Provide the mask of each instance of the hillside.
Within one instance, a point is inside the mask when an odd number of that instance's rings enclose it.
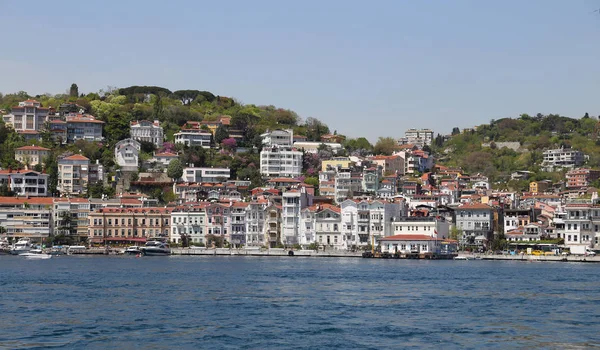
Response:
[[[544,172],[540,170],[544,150],[552,148],[573,148],[581,151],[590,157],[585,166],[596,168],[600,167],[600,143],[598,139],[599,126],[597,118],[586,115],[579,119],[571,118],[552,114],[531,116],[524,114],[517,118],[505,118],[498,120],[493,120],[488,124],[479,125],[471,130],[460,131],[455,127],[451,136],[445,143],[439,135],[432,147],[441,164],[460,167],[470,174],[480,173],[489,176],[491,180],[498,183],[498,187],[503,187],[524,190],[526,183],[509,182],[511,172],[519,170],[527,170],[535,172],[532,180],[540,180],[549,179],[555,181],[562,180],[564,172]],[[507,142],[518,143],[519,148],[497,147]]]

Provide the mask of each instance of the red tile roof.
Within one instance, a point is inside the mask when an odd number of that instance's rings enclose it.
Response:
[[[409,234],[402,234],[398,235],[390,236],[380,239],[380,241],[418,241],[416,240],[423,241],[431,241],[442,240],[427,235]]]
[[[88,158],[82,155],[77,154],[61,159],[64,160],[89,160]]]
[[[24,146],[16,149],[17,150],[31,150],[46,151],[50,151],[50,149],[38,146]]]

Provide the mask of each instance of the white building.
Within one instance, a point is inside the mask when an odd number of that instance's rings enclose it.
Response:
[[[464,204],[455,209],[455,219],[456,227],[462,231],[462,236],[460,240],[462,244],[474,244],[478,237],[482,237],[489,242],[493,237],[494,211],[495,209],[485,204],[476,203],[472,204]]]
[[[414,217],[404,217],[398,218],[392,222],[392,235],[425,235],[433,238],[448,239],[450,231],[450,224],[442,217]]]
[[[139,153],[141,148],[141,144],[137,141],[133,139],[129,138],[120,141],[116,143],[115,148],[115,163],[120,166],[123,171],[137,171],[139,166]]]
[[[411,128],[405,132],[405,139],[407,144],[413,144],[422,149],[425,145],[431,145],[433,140],[433,131],[429,129],[417,129]]]
[[[23,164],[27,165],[28,167],[32,167],[38,164],[42,164],[45,159],[50,155],[51,150],[43,147],[33,145],[31,146],[26,146],[20,147],[15,149],[15,159]]]
[[[297,148],[296,149],[315,154],[318,153],[319,148],[323,146],[329,147],[334,154],[336,154],[343,149],[343,146],[339,143],[315,142],[306,141],[302,142],[294,142],[293,147]]]
[[[301,243],[301,213],[302,209],[310,205],[311,199],[306,192],[305,188],[301,187],[300,189],[293,189],[282,193],[282,209],[281,213],[282,217],[281,222],[281,238],[283,245],[290,246]]]
[[[87,189],[88,184],[103,180],[103,166],[98,162],[95,164],[90,164],[90,160],[86,157],[78,154],[63,158],[58,160],[58,180],[57,189],[62,194],[83,194]]]
[[[207,222],[206,205],[201,204],[187,207],[178,207],[171,212],[171,223],[170,240],[171,242],[180,243],[184,234],[190,239],[189,243],[206,244],[205,231],[205,223]]]
[[[246,226],[246,236],[245,241],[246,246],[256,247],[265,245],[265,238],[264,230],[265,228],[265,215],[266,217],[265,209],[268,205],[268,201],[264,200],[251,201],[246,208],[246,218],[245,222]]]
[[[183,182],[194,183],[210,182],[215,183],[223,182],[230,179],[230,168],[215,168],[193,167],[185,167],[183,173],[182,178],[181,178]]]
[[[277,146],[282,147],[292,147],[293,143],[293,130],[289,129],[282,130],[278,129],[279,130],[268,131],[262,134],[261,133],[262,142],[265,147]]]
[[[162,147],[164,138],[164,133],[163,129],[158,120],[154,120],[153,122],[146,120],[142,120],[140,121],[132,121],[130,128],[130,137],[135,140],[141,142],[143,141],[152,143],[158,148]]]
[[[301,176],[302,166],[302,152],[290,148],[273,146],[263,149],[260,154],[260,171],[263,176],[268,177],[291,177],[293,178]]]
[[[572,149],[566,149],[562,148],[558,149],[545,150],[543,153],[543,158],[542,167],[547,171],[552,171],[556,168],[574,168],[580,166],[584,163],[585,159],[585,155],[580,151]]]
[[[148,163],[151,164],[158,165],[163,167],[167,167],[171,161],[178,158],[178,155],[173,153],[165,152],[163,153],[155,153],[154,156],[150,159]]]
[[[44,197],[47,196],[48,176],[50,175],[28,170],[0,170],[0,185],[6,184],[9,190],[18,196]]]
[[[193,130],[182,130],[179,132],[174,134],[175,138],[175,143],[183,144],[190,147],[193,146],[200,146],[204,148],[210,149],[212,133],[202,130]]]
[[[392,222],[401,217],[406,216],[407,207],[400,203],[392,203],[381,200],[370,201],[362,200],[353,200],[347,199],[340,204],[342,221],[341,222],[341,230],[345,237],[344,239],[348,248],[355,246],[365,246],[373,243],[379,238],[393,234]]]

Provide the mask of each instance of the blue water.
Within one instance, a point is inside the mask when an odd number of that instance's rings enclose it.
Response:
[[[581,348],[600,347],[600,264],[465,261],[439,261],[266,257],[62,257],[38,261],[9,256],[0,256],[0,348],[10,348],[167,349],[177,348],[204,349],[264,349],[268,348],[311,349],[472,348]]]

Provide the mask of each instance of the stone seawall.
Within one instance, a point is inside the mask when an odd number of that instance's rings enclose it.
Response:
[[[224,248],[208,249],[171,248],[172,255],[188,255],[211,256],[234,256],[238,255],[245,256],[279,256],[302,257],[362,257],[362,252],[335,251],[335,250],[328,251],[300,250],[268,249],[230,249]]]
[[[550,256],[520,255],[487,255],[483,254],[479,255],[477,254],[473,255],[467,254],[459,254],[460,257],[464,257],[470,259],[491,260],[514,261],[539,262],[591,262],[600,263],[600,256],[584,256],[580,255],[558,256]]]

